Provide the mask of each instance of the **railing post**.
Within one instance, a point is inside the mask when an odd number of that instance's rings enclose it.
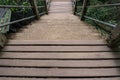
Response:
[[[6,36],[4,34],[0,33],[0,50],[2,46],[3,48],[7,40]]]
[[[75,4],[74,9],[74,15],[76,15],[77,5],[77,0],[74,0]]]
[[[82,11],[81,14],[82,12],[81,16],[81,20],[82,20],[86,19],[84,17],[87,11],[87,8],[88,0],[84,0],[83,3]]]
[[[36,0],[29,0],[30,3],[33,8],[32,9],[33,11],[36,16],[35,18],[38,20],[40,18],[38,9]]]
[[[46,14],[48,14],[47,2],[48,1],[44,0],[45,8]]]
[[[110,47],[114,46],[112,47],[117,46],[120,44],[120,22],[119,22],[116,27],[112,30],[111,34],[108,38],[107,41]]]

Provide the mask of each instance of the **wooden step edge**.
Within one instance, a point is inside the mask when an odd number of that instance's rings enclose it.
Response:
[[[76,45],[81,46],[88,45],[86,46],[91,45],[89,46],[93,45],[95,46],[96,45],[107,45],[106,41],[104,40],[70,40],[72,41],[67,40],[57,41],[58,40],[50,41],[36,40],[9,40],[6,45],[62,45],[60,46],[64,45],[62,46],[66,45],[70,46],[71,45],[75,46],[73,45],[78,46]]]

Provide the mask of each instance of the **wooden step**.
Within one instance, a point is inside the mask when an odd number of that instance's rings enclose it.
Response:
[[[57,52],[59,53],[53,52],[35,52],[37,53],[33,52],[24,52],[26,53],[20,52],[1,52],[1,56],[2,56],[0,59],[33,59],[40,60],[44,59],[42,60],[48,60],[46,59],[51,60],[104,60],[115,59],[119,59],[120,57],[120,56],[119,52],[114,52],[114,55],[113,52]],[[2,55],[3,54],[5,55]]]
[[[23,68],[21,67],[28,68],[67,68],[65,69],[70,68],[70,69],[75,68],[77,69],[84,68],[82,69],[87,68],[99,68],[97,69],[102,68],[116,68],[120,67],[120,59],[118,60],[111,59],[107,60],[102,59],[100,60],[95,59],[97,60],[89,60],[91,59],[87,60],[75,60],[73,59],[72,61],[72,57],[70,60],[63,60],[65,59],[61,60],[54,60],[53,58],[53,60],[41,58],[37,59],[38,58],[10,58],[2,59],[1,57],[0,62],[0,66],[3,67],[18,67]]]
[[[10,78],[12,77],[8,78],[10,77],[6,78],[2,77],[4,78],[1,78],[0,80],[119,80],[120,78],[118,77],[104,78],[93,78],[95,79],[91,78]]]
[[[60,1],[56,0],[58,1],[51,1],[53,2],[49,5],[51,5],[49,13],[72,13],[72,2],[70,1],[65,2],[67,1],[62,2],[64,1]]]
[[[103,69],[80,69],[82,68],[78,69],[73,69],[75,68],[71,69],[68,68],[68,69],[63,68],[65,69],[57,68],[0,68],[0,76],[7,76],[5,77],[13,76],[18,77],[16,76],[21,77],[26,77],[24,76],[28,77],[32,77],[36,78],[34,77],[47,78],[60,78],[58,77],[65,78],[74,78],[72,77],[76,78],[80,78],[91,77],[91,78],[98,77],[103,77],[114,76],[112,77],[118,76],[118,77],[120,76],[119,71],[119,69],[112,68],[112,69],[107,68]]]
[[[29,40],[10,40],[6,45],[6,46],[2,51],[1,49],[0,60],[0,80],[39,80],[37,79],[42,80],[119,80],[120,78],[120,52],[116,52],[109,48],[107,46],[106,42],[102,40],[97,40],[89,41],[91,40],[71,41],[49,41]]]
[[[4,49],[2,49],[2,51],[7,52],[34,52],[32,51],[37,52],[109,52],[113,51],[114,50],[112,50],[106,46],[105,42],[103,41],[67,41],[69,42],[65,41],[10,41]],[[120,50],[116,50],[114,51],[119,51]]]
[[[29,45],[27,46],[31,45],[35,46],[33,45],[54,45],[52,46],[57,45],[63,45],[64,47],[64,45],[68,46],[66,45],[71,46],[69,45],[78,46],[86,46],[87,45],[91,46],[95,45],[93,46],[97,45],[95,46],[99,45],[97,46],[103,46],[101,45],[106,46],[107,45],[106,41],[102,40],[70,40],[72,41],[66,40],[61,41],[63,40],[58,41],[60,40],[49,41],[51,40],[46,41],[40,40],[9,40],[7,44],[5,45],[9,46],[13,46],[12,45],[16,46],[19,45],[17,46],[25,45]]]
[[[24,52],[28,52],[26,51],[30,52],[28,51],[33,52],[33,51],[36,52],[58,52],[56,51],[65,52],[71,52],[69,51],[74,52],[104,52],[102,51],[107,52],[112,51],[112,50],[105,46],[56,46],[58,47],[54,46],[7,46],[1,51],[10,52],[14,51],[15,52],[19,51],[22,52],[20,51]]]

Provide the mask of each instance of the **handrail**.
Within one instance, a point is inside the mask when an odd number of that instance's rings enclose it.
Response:
[[[116,6],[120,6],[120,3],[117,3],[113,4],[109,4],[99,5],[89,6],[85,6],[90,8],[99,7],[111,7]]]
[[[90,8],[103,7],[111,7],[116,6],[120,6],[120,3],[117,3],[113,4],[109,4],[99,5],[95,5],[87,6],[85,7]],[[84,6],[78,6],[76,7],[81,7],[82,8]]]
[[[12,5],[0,5],[0,8],[33,8],[33,6],[24,6]],[[38,8],[44,8],[46,6],[38,6]]]
[[[78,15],[82,17],[82,16],[83,15],[83,19],[84,18],[85,18],[98,22],[113,28],[114,28],[116,27],[117,26],[106,22],[95,19],[85,15],[84,13],[84,15],[82,14],[80,15],[79,15],[80,14],[75,12],[77,11],[73,11]],[[90,6],[86,5],[85,8],[89,8],[100,7],[107,7],[116,6],[120,6],[120,3],[114,3],[116,4],[111,4],[99,5]],[[77,6],[76,4],[76,8],[79,7],[83,8],[82,7],[84,6]],[[85,1],[86,0],[84,0],[84,1]]]
[[[105,25],[108,26],[112,27],[110,28],[115,28],[117,26],[103,21],[101,21],[99,20],[91,17],[85,16],[84,17],[86,18],[94,21]]]
[[[108,42],[109,42],[109,43],[111,45],[111,44],[114,44],[114,45],[118,43],[118,41],[119,41],[120,44],[120,40],[115,40],[115,39],[120,39],[120,38],[118,38],[118,36],[117,37],[114,37],[114,41],[113,40],[112,41],[110,40],[111,38],[110,38],[112,36],[113,37],[112,34],[115,35],[115,34],[120,34],[120,28],[118,28],[118,24],[113,25],[113,24],[96,19],[95,18],[93,18],[86,15],[87,11],[88,8],[97,8],[97,7],[113,7],[113,6],[120,6],[120,3],[114,3],[114,4],[104,4],[104,5],[87,5],[88,2],[88,0],[85,0],[83,1],[83,6],[75,5],[75,7],[76,9],[74,9],[74,14],[77,15],[81,17],[81,20],[83,20],[84,21],[85,19],[89,19],[89,20],[95,21],[95,22],[105,25],[111,28],[114,30],[111,33],[110,37],[107,40],[109,40]],[[81,13],[80,12],[77,12],[77,8],[79,7],[80,8],[82,9],[82,12]],[[114,41],[117,41],[117,43],[114,42]],[[119,27],[120,27],[120,23],[119,23]],[[119,31],[117,29],[119,29]],[[120,35],[119,36],[120,37]],[[76,1],[77,2],[77,1]],[[117,29],[116,29],[117,28]]]
[[[46,4],[46,0],[41,0],[41,1],[44,1],[45,4],[43,4],[43,6],[39,6],[37,5],[36,0],[28,0],[30,2],[31,5],[30,6],[23,6],[23,5],[0,5],[0,8],[9,8],[10,10],[11,8],[31,8],[33,10],[34,15],[3,24],[0,25],[0,28],[3,28],[8,25],[15,24],[15,23],[18,23],[18,22],[25,21],[25,20],[33,19],[33,18],[39,19],[39,17],[43,15],[48,13],[48,4]],[[0,43],[0,47],[3,47],[3,45],[5,44],[6,41],[6,36],[4,34],[0,33],[3,36],[3,38],[2,37],[0,37],[0,41],[1,43]],[[43,9],[46,9],[45,10],[39,13],[38,9],[42,9],[43,8]],[[50,2],[49,2],[50,3]],[[1,41],[2,41],[2,42]]]
[[[96,22],[98,22],[107,26],[110,26],[111,28],[115,28],[117,24],[115,25],[102,21],[99,20],[91,17],[85,16],[84,17],[91,20],[92,20]],[[76,15],[81,16],[81,14],[77,13],[75,13]]]
[[[7,23],[0,25],[0,29],[1,28],[5,26],[17,23],[23,21],[35,18],[35,15],[31,16],[17,20]],[[40,16],[46,13],[47,12],[43,12],[38,15]]]
[[[12,5],[0,5],[0,8],[32,8],[34,6],[24,6]]]
[[[0,25],[0,28],[5,27],[3,26],[9,25],[20,22],[26,20],[28,20],[36,17],[35,16],[34,14],[33,16],[31,16],[21,19],[13,21],[12,22]],[[12,5],[0,5],[0,8],[33,8],[33,6],[24,6]],[[40,16],[46,13],[47,12],[43,12],[41,13],[37,14]],[[46,6],[36,6],[39,8],[44,8]]]

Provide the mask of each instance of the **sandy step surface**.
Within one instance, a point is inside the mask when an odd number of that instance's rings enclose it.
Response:
[[[19,40],[97,40],[102,39],[101,35],[99,33],[95,28],[96,27],[90,26],[92,25],[87,24],[84,22],[80,21],[79,17],[76,16],[72,14],[72,5],[71,0],[62,1],[58,0],[52,0],[52,1],[50,9],[51,13],[50,11],[49,15],[42,16],[40,20],[32,22],[32,23],[26,26],[25,26],[16,33],[15,34],[13,33],[14,34],[11,33],[10,39]]]

